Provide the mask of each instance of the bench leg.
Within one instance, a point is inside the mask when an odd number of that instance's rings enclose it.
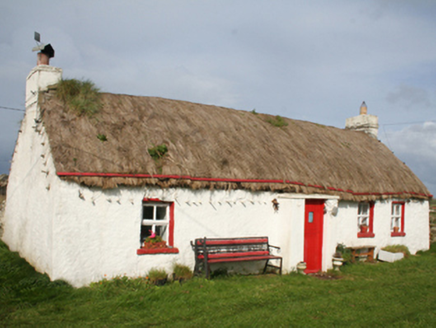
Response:
[[[205,263],[205,273],[206,279],[210,279],[210,265],[207,263]]]
[[[265,267],[264,266],[263,274],[267,273],[266,272],[267,267],[269,262],[269,260],[266,260]]]

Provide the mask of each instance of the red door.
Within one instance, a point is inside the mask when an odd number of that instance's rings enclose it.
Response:
[[[305,209],[305,224],[304,259],[307,267],[305,271],[307,273],[311,273],[321,271],[322,267],[322,255],[323,233],[324,200],[306,200]]]

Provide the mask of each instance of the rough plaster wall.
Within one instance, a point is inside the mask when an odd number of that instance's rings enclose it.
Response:
[[[120,188],[116,190],[101,191],[81,187],[73,183],[64,182],[59,192],[61,201],[56,206],[54,220],[53,260],[54,266],[52,279],[64,279],[76,286],[82,286],[106,277],[113,277],[118,275],[143,276],[153,267],[165,268],[170,273],[175,262],[194,267],[194,254],[190,244],[195,238],[212,237],[269,236],[271,245],[281,244],[281,231],[275,228],[282,219],[285,213],[282,209],[275,213],[271,203],[274,194],[251,193],[244,191],[208,191],[144,189]],[[156,198],[166,201],[175,201],[175,212],[174,245],[180,250],[178,254],[137,255],[135,251],[139,248],[142,202],[143,197]],[[281,255],[288,255],[285,251]]]
[[[37,103],[38,95],[38,90],[56,82],[61,76],[61,70],[46,66],[38,66],[32,70],[28,77],[26,88],[26,114],[22,122],[12,161],[8,185],[6,205],[4,220],[4,233],[2,238],[12,251],[16,251],[40,272],[47,272],[50,276],[52,267],[52,207],[56,200],[55,183],[59,180],[55,175],[54,165],[50,154],[48,141],[43,127],[39,120],[39,115]]]
[[[392,200],[376,201],[374,209],[374,224],[373,231],[376,237],[372,238],[357,238],[357,219],[358,203],[346,202],[340,202],[337,217],[332,219],[332,236],[335,235],[328,248],[328,253],[333,254],[337,243],[343,243],[347,246],[362,246],[366,245],[377,246],[376,253],[384,246],[396,244],[406,245],[413,255],[420,250],[425,250],[429,249],[429,209],[428,201],[424,201],[412,200],[405,203],[405,230],[406,236],[402,237],[391,237],[390,225],[391,223],[391,212]]]
[[[271,245],[280,246],[284,272],[295,270],[296,264],[304,259],[304,221],[305,199],[278,199],[281,207],[275,212],[270,201],[278,196],[272,193],[255,193],[244,191],[196,191],[184,189],[145,189],[122,188],[106,191],[89,189],[73,183],[62,182],[58,193],[63,202],[58,202],[55,211],[54,222],[53,259],[54,267],[52,279],[64,279],[76,286],[82,286],[103,278],[126,275],[132,277],[145,275],[151,268],[160,267],[171,273],[174,262],[194,267],[194,254],[190,244],[195,238],[208,237],[224,237],[269,236]],[[374,226],[376,238],[357,238],[357,203],[340,203],[337,213],[333,210],[339,206],[336,200],[327,200],[324,218],[323,271],[331,268],[331,257],[338,242],[344,242],[347,246],[356,245],[378,245],[383,246],[394,243],[406,244],[412,252],[428,248],[428,239],[426,244],[420,237],[425,236],[425,204],[420,202],[409,202],[406,208],[406,237],[390,237],[390,202],[376,203]],[[142,204],[144,197],[174,202],[174,245],[180,250],[178,254],[137,255],[136,251],[139,246]],[[259,269],[259,264],[253,263],[248,265],[232,264],[226,266],[231,269],[254,270]],[[407,216],[407,212],[416,210],[418,214]],[[408,219],[416,223],[407,225]],[[427,237],[428,235],[428,215],[427,217]]]

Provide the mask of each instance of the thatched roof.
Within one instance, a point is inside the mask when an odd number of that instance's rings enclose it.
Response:
[[[334,194],[348,200],[366,200],[395,197],[402,198],[428,198],[430,193],[423,184],[406,165],[396,158],[386,146],[362,132],[357,132],[301,121],[284,118],[287,126],[278,127],[268,122],[273,116],[213,106],[153,97],[143,97],[102,93],[102,108],[95,117],[79,116],[68,111],[65,105],[50,92],[41,99],[42,118],[49,138],[57,173],[63,179],[70,180],[89,186],[112,188],[122,185],[134,186],[153,185],[164,187],[215,188],[266,190],[288,192]],[[162,159],[154,160],[147,150],[165,144],[168,150]]]

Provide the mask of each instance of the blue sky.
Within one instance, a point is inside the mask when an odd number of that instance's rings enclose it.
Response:
[[[273,114],[343,128],[346,118],[357,115],[362,101],[366,102],[369,114],[378,115],[380,125],[379,138],[422,179],[432,193],[436,193],[436,64],[436,1],[412,1],[395,0],[361,1],[336,0],[292,1],[223,0],[217,1],[131,1],[34,1],[22,0],[0,2],[0,106],[24,109],[24,92],[26,76],[36,63],[36,54],[32,52],[34,31],[41,32],[41,42],[51,43],[57,53],[50,64],[62,68],[65,78],[91,79],[102,91],[177,99]],[[23,112],[0,108],[0,173],[7,173]]]

